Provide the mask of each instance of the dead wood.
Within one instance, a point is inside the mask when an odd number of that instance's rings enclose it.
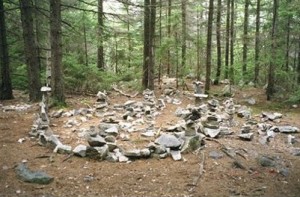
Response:
[[[198,175],[194,180],[192,184],[188,184],[189,186],[193,186],[189,189],[189,192],[192,192],[198,184],[198,183],[204,172],[204,170],[205,156],[203,152],[201,152],[201,162],[199,164],[199,173]]]
[[[127,98],[132,98],[136,97],[139,93],[138,92],[133,95],[132,95],[125,93],[119,89],[115,86],[112,86],[113,90],[114,90],[124,96],[129,97]]]

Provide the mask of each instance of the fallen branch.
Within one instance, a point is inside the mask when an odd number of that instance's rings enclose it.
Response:
[[[74,154],[72,153],[68,155],[61,161],[64,162],[71,158]]]
[[[239,152],[236,152],[236,154],[240,156],[246,160],[248,160],[246,156]]]
[[[201,152],[202,154],[200,155],[202,155],[201,159],[201,163],[199,163],[199,173],[195,180],[194,180],[192,184],[190,184],[188,185],[193,187],[189,189],[189,192],[192,192],[198,184],[198,183],[204,172],[204,168],[205,156],[203,152]]]
[[[46,155],[39,155],[41,156],[36,156],[35,159],[41,159],[46,158],[50,158],[52,156]]]
[[[133,95],[132,95],[125,93],[117,88],[116,88],[115,84],[113,87],[112,85],[113,90],[114,90],[122,95],[127,97],[132,98],[136,97],[139,93],[138,92]]]
[[[248,169],[238,160],[239,159],[235,157],[235,153],[236,154],[242,157],[246,160],[248,159],[242,154],[236,151],[235,151],[233,155],[232,153],[228,151],[229,149],[223,144],[217,140],[212,138],[206,138],[207,140],[216,142],[217,143],[221,146],[221,151],[223,152],[229,157],[234,160],[233,163],[233,165],[241,169],[246,170]],[[246,151],[245,149],[244,151]]]
[[[224,149],[228,149],[226,146],[217,140],[213,138],[204,138],[207,140],[212,141],[217,143],[221,146],[222,150],[224,147]]]

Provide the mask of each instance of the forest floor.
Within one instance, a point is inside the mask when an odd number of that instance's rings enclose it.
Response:
[[[300,196],[300,157],[294,156],[290,153],[291,145],[287,144],[287,134],[279,134],[267,145],[260,144],[257,131],[252,141],[243,141],[237,138],[236,135],[219,138],[215,141],[205,140],[205,147],[198,153],[183,154],[183,161],[175,161],[170,157],[163,159],[152,158],[136,160],[129,163],[113,163],[106,161],[97,161],[86,158],[73,157],[66,159],[66,155],[56,154],[51,149],[37,145],[37,141],[28,137],[29,132],[39,110],[39,104],[34,102],[28,110],[0,112],[0,196],[43,196],[47,197],[64,196],[172,196],[267,196],[277,197],[288,196],[293,197]],[[260,120],[259,116],[262,111],[279,112],[284,114],[279,124],[296,126],[300,129],[300,108],[284,107],[279,103],[266,101],[264,91],[260,89],[250,88],[245,88],[236,92],[234,99],[236,103],[244,104],[244,98],[250,96],[256,99],[256,104],[251,106],[254,119]],[[22,160],[27,160],[27,164],[31,170],[41,170],[54,177],[54,181],[46,186],[23,182],[16,177],[15,168]],[[182,104],[178,105],[168,104],[158,117],[155,124],[163,127],[171,124],[175,124],[178,119],[174,113],[179,106],[184,107],[195,102],[181,95]],[[225,155],[219,159],[209,157],[210,151],[219,151],[221,147],[220,143],[230,148],[244,150],[243,155],[240,160],[247,169],[236,168],[233,164],[233,159]],[[68,95],[67,101],[69,110],[92,105],[97,97],[90,96]],[[73,144],[77,139],[66,135],[72,135],[71,129],[63,128],[65,119],[52,119],[53,131],[65,136],[62,141],[67,144]],[[264,167],[260,165],[257,158],[262,155],[274,158],[282,164],[287,174],[280,173],[280,169],[273,167]],[[1,102],[2,106],[22,104],[26,103],[27,95],[15,91],[15,100]],[[111,103],[124,103],[128,98],[113,91],[109,96]],[[132,143],[140,145],[150,143],[146,138],[132,139]],[[299,141],[291,146],[300,148],[300,133],[294,134]],[[93,116],[92,123],[100,123],[99,118]],[[22,138],[26,139],[21,144],[17,141]],[[140,95],[133,99],[142,99],[142,95]],[[222,87],[212,87],[217,91]],[[238,128],[233,128],[234,132],[238,132]],[[202,163],[203,171],[199,169]],[[197,178],[199,182],[194,184]],[[237,118],[237,122],[241,120]]]

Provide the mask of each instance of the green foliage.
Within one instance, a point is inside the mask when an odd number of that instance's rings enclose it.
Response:
[[[27,70],[27,66],[25,64],[19,65],[21,66],[16,67],[12,75],[12,85],[14,88],[15,89],[23,90],[27,90],[28,84]]]
[[[117,74],[112,71],[106,70],[108,71],[100,71],[94,63],[88,66],[82,65],[77,63],[73,56],[65,56],[64,62],[65,86],[67,90],[78,92],[90,92],[95,93],[99,91],[107,90],[111,90],[113,84],[117,84],[121,82],[127,82],[128,86],[132,87],[137,88],[135,85],[129,83],[133,81],[137,78],[136,72],[132,71],[134,70],[127,69],[128,71],[118,74]]]
[[[50,98],[49,102],[49,106],[52,107],[58,108],[59,109],[67,107],[67,104],[64,102],[59,101],[59,100],[54,98]]]
[[[293,93],[292,93],[286,102],[286,103],[291,104],[300,104],[300,88],[297,89],[299,90],[297,90]]]

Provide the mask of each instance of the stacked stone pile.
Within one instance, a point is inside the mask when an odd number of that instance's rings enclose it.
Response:
[[[155,127],[155,120],[160,115],[160,111],[164,109],[171,97],[176,95],[176,91],[171,88],[167,88],[164,92],[163,98],[157,99],[153,91],[147,89],[143,93],[143,101],[129,100],[122,104],[116,104],[112,106],[109,102],[109,98],[105,92],[98,92],[97,99],[93,108],[84,108],[68,111],[60,110],[52,112],[50,118],[68,117],[64,126],[65,128],[80,127],[82,122],[86,122],[95,117],[102,119],[98,125],[92,125],[87,129],[81,128],[77,134],[79,138],[83,139],[74,148],[68,145],[64,145],[52,131],[48,114],[46,98],[40,105],[40,111],[33,125],[30,135],[38,138],[40,145],[52,147],[54,152],[65,154],[73,154],[80,157],[87,157],[99,160],[107,160],[113,162],[130,162],[131,160],[154,157],[159,158],[165,158],[171,156],[175,161],[184,159],[181,154],[191,152],[200,148],[204,143],[204,138],[218,138],[228,135],[236,135],[239,139],[250,141],[256,138],[257,134],[259,143],[267,144],[271,138],[275,138],[275,133],[286,133],[290,134],[288,138],[291,145],[295,140],[291,133],[299,132],[298,128],[291,126],[273,125],[273,123],[279,123],[283,114],[262,112],[260,123],[257,123],[252,116],[251,109],[246,106],[236,105],[232,98],[226,100],[222,103],[216,99],[211,99],[206,102],[202,100],[194,105],[189,105],[185,108],[178,108],[173,115],[181,118],[178,122],[168,127],[159,129]],[[135,146],[131,141],[132,134],[149,139],[150,143],[141,148]],[[238,125],[235,120],[238,118],[243,122],[239,132],[232,129]],[[44,96],[52,89],[44,89]],[[173,99],[170,103],[177,104]],[[127,146],[122,145],[128,140]],[[75,118],[80,116],[80,122]]]

